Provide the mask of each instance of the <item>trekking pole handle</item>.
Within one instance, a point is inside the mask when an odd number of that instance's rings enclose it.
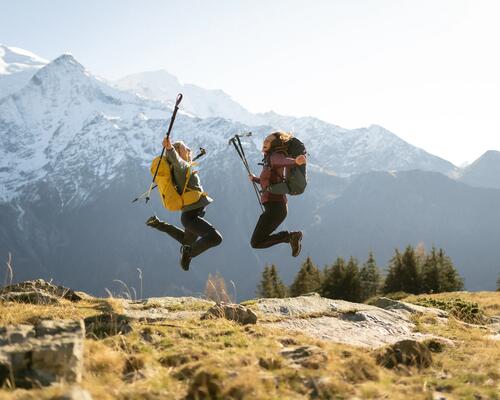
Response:
[[[194,162],[195,161],[200,158],[206,154],[206,150],[204,148],[200,147],[200,151],[199,154],[194,157],[192,161]]]
[[[182,100],[183,98],[183,94],[181,93],[179,93],[176,98],[176,101],[175,106],[178,107],[178,106]]]

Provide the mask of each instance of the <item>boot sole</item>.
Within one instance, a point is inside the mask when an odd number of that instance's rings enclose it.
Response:
[[[292,253],[293,258],[294,257],[298,257],[300,254],[302,246],[301,243],[303,235],[302,232],[299,232],[298,239],[297,238],[298,249],[296,253]]]

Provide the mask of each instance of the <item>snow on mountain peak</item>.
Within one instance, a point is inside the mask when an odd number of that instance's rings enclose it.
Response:
[[[149,99],[166,102],[170,102],[174,101],[178,93],[183,93],[185,98],[182,103],[182,107],[186,112],[201,118],[216,117],[220,117],[249,124],[256,124],[258,120],[255,115],[252,114],[220,89],[211,90],[192,84],[182,84],[177,78],[166,71],[162,70],[159,71],[152,71],[134,74],[123,77],[115,82],[116,87],[139,95]]]
[[[29,81],[36,71],[48,63],[48,61],[28,51],[19,48],[7,46],[0,44],[0,98],[5,97],[19,90]]]
[[[26,50],[15,47],[7,46],[0,44],[0,75],[8,75],[30,69],[37,69],[48,63],[48,61]]]

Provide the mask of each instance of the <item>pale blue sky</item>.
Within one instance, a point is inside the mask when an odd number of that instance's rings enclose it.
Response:
[[[490,0],[324,0],[183,1],[137,0],[0,0],[0,43],[26,49],[50,60],[65,52],[70,52],[91,71],[109,79],[140,71],[166,69],[183,81],[210,88],[220,88],[251,111],[258,112],[271,110],[290,115],[311,115],[348,128],[379,124],[391,130],[409,142],[456,163],[472,161],[488,149],[500,149],[500,57],[498,49],[500,34],[500,1]]]

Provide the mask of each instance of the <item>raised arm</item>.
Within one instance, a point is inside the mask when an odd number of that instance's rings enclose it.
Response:
[[[170,141],[170,139],[164,138],[163,143],[163,147],[165,147],[166,151],[165,153],[168,160],[173,166],[181,169],[185,169],[189,167],[189,165],[186,161],[181,158],[175,149],[172,145]]]

